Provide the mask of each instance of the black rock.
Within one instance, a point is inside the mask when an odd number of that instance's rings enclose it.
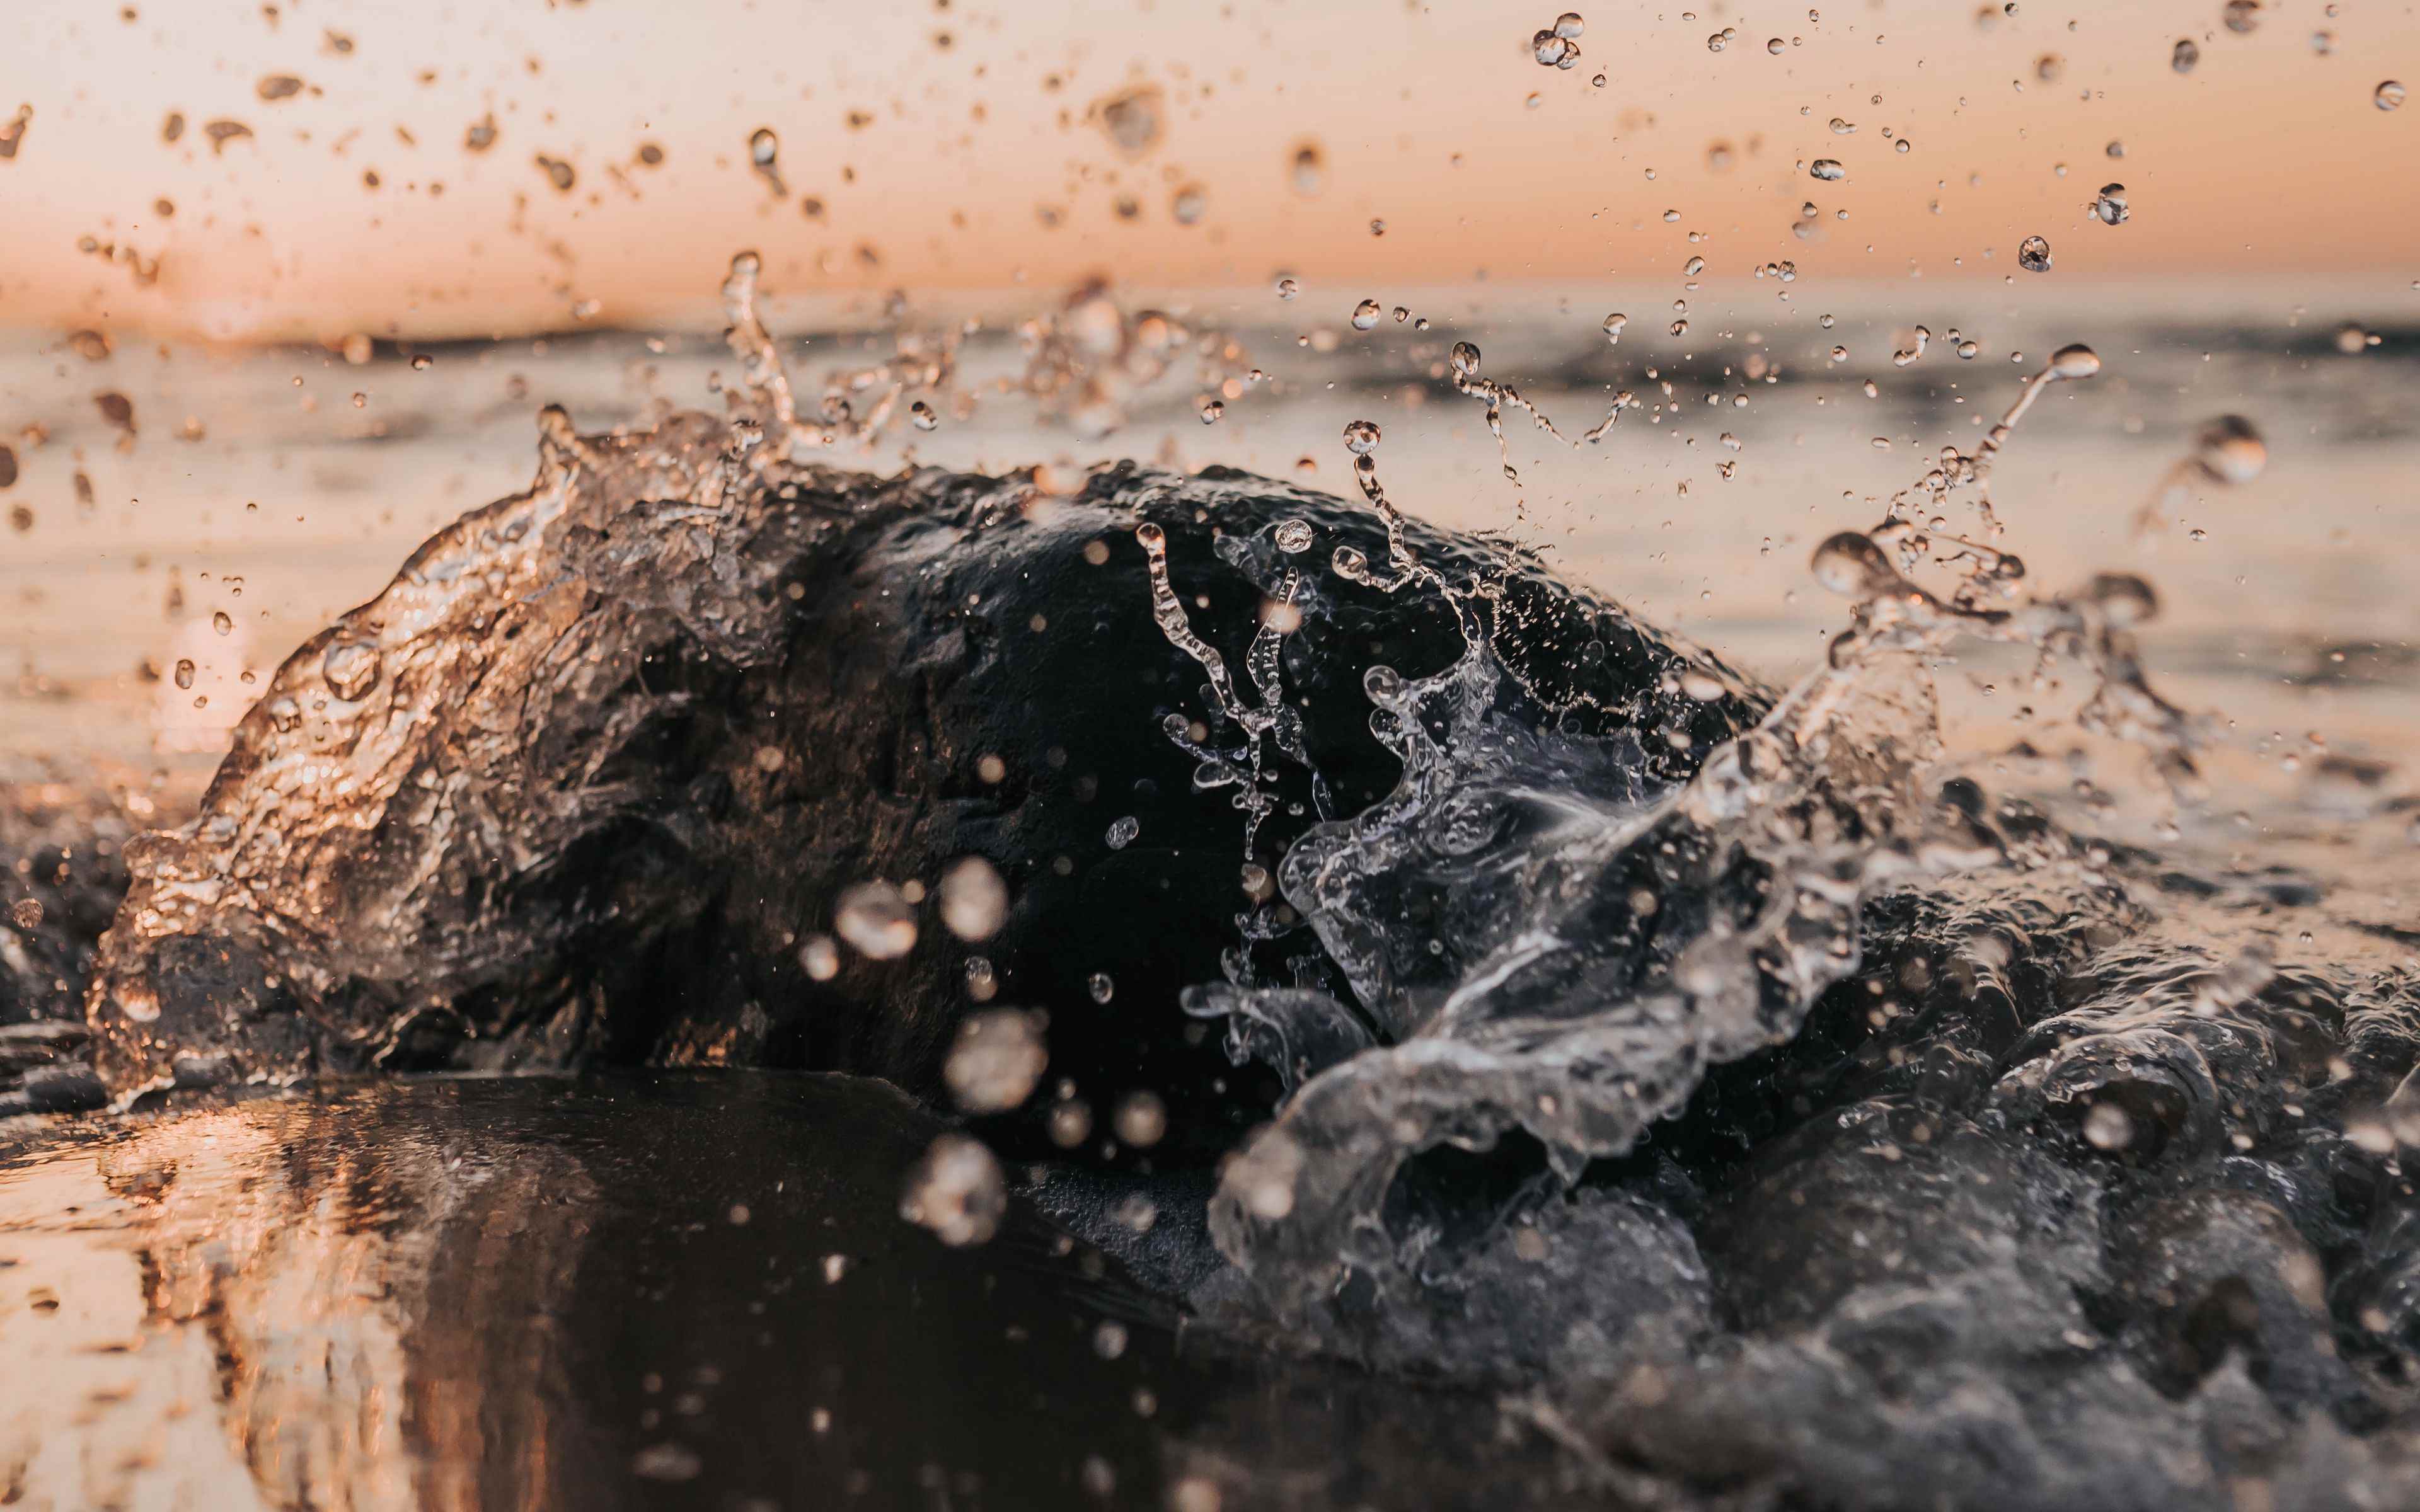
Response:
[[[1341,545],[1385,562],[1385,532],[1368,508],[1223,469],[1186,477],[1122,464],[1057,497],[1032,480],[916,471],[887,480],[799,465],[743,466],[724,422],[692,414],[645,435],[578,438],[551,411],[536,486],[469,516],[422,547],[387,591],[311,640],[277,671],[190,825],[129,847],[133,882],[91,1001],[100,1068],[117,1091],[168,1084],[178,1057],[210,1057],[220,1076],[282,1078],[368,1068],[546,1068],[603,1061],[807,1067],[874,1073],[941,1102],[941,1066],[962,1019],[985,1004],[1047,1012],[1047,1075],[1014,1122],[1034,1136],[1062,1088],[1091,1105],[1096,1131],[1130,1091],[1164,1099],[1171,1144],[1213,1152],[1267,1112],[1275,1084],[1233,1068],[1176,1007],[1181,987],[1220,979],[1224,952],[1241,950],[1263,979],[1330,984],[1315,945],[1264,883],[1289,841],[1328,810],[1357,812],[1394,784],[1401,763],[1371,734],[1362,674],[1377,662],[1420,675],[1457,657],[1464,639],[1437,596],[1349,582],[1327,568]],[[1759,696],[1731,673],[1502,545],[1411,526],[1411,546],[1455,581],[1472,580],[1537,718],[1642,731],[1652,780],[1673,781],[1756,715]],[[1286,707],[1301,716],[1301,761],[1264,739],[1262,785],[1196,791],[1200,763],[1162,725],[1232,752],[1245,743],[1211,696],[1204,669],[1161,628],[1138,526],[1162,530],[1176,606],[1256,706],[1247,647],[1292,572],[1301,625],[1276,658]],[[874,881],[909,890],[914,945],[896,959],[869,959],[835,922],[846,890]],[[956,938],[937,903],[953,862],[979,856],[1006,882],[1007,913],[988,938]],[[1272,804],[1248,852],[1241,791],[1264,791]],[[838,965],[821,980],[801,951]]]

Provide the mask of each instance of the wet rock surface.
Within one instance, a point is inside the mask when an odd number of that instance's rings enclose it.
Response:
[[[92,997],[101,1069],[115,1089],[386,1067],[551,1068],[602,1061],[798,1066],[876,1073],[941,1102],[941,1064],[963,1015],[988,1003],[1047,1011],[1049,1091],[1064,1085],[1102,1127],[1131,1090],[1162,1098],[1171,1140],[1204,1153],[1223,1149],[1274,1097],[1173,1011],[1179,988],[1215,979],[1256,915],[1264,970],[1317,950],[1245,864],[1268,871],[1318,812],[1361,810],[1393,783],[1398,765],[1360,716],[1362,672],[1376,660],[1423,671],[1451,661],[1461,643],[1435,605],[1332,581],[1303,594],[1279,658],[1288,696],[1334,714],[1304,723],[1307,763],[1272,766],[1254,849],[1229,793],[1193,790],[1199,762],[1162,728],[1172,717],[1211,741],[1202,668],[1157,626],[1138,525],[1162,528],[1173,582],[1203,637],[1239,666],[1263,614],[1278,525],[1382,555],[1376,522],[1332,499],[1216,469],[1192,478],[1119,467],[1058,498],[1025,481],[923,472],[886,481],[803,467],[758,479],[726,462],[724,424],[699,416],[638,440],[550,433],[539,484],[432,539],[387,592],[307,643],[278,671],[190,825],[132,846],[132,887]],[[1737,680],[1510,550],[1417,530],[1422,550],[1489,585],[1544,717],[1663,731],[1644,759],[1668,782],[1739,728],[1750,698],[1690,699],[1672,686],[1683,670]],[[960,939],[935,900],[950,863],[980,856],[1007,885],[997,932]],[[1059,1096],[1038,1095],[1013,1119],[1031,1146]],[[908,921],[904,950],[862,932]]]
[[[120,850],[136,827],[125,811],[104,799],[54,782],[0,789],[0,867],[6,867],[0,907],[0,1117],[11,1112],[67,1112],[100,1105],[105,1092],[88,1065],[84,1000],[94,968],[97,945],[123,897],[128,879]]]

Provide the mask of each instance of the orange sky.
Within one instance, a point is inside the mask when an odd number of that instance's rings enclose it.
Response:
[[[773,286],[794,294],[889,288],[1055,291],[1095,270],[1144,287],[1262,285],[1278,271],[1435,285],[1668,277],[1694,255],[1718,281],[1790,257],[1808,278],[2003,277],[2024,235],[2051,239],[2057,281],[2419,270],[2420,189],[2411,173],[2420,112],[2374,107],[2381,80],[2420,76],[2420,25],[2406,4],[2266,0],[2249,35],[2225,29],[2219,2],[2023,4],[1984,25],[1975,0],[1856,0],[1820,6],[1588,4],[1577,68],[1540,68],[1529,42],[1558,7],[1359,0],[1063,0],[1063,4],[470,0],[14,0],[0,130],[21,101],[33,112],[15,158],[0,162],[0,322],[44,331],[90,324],[228,338],[482,334],[576,325],[703,323],[731,251],[761,247]],[[1157,90],[1158,138],[1129,154],[1102,128],[1097,103],[1136,86]],[[2128,185],[2130,224],[2102,227],[2084,208],[2105,179]],[[783,193],[750,165],[748,141],[758,127],[777,132]],[[1291,163],[1307,142],[1323,164],[1314,193],[1297,186]],[[224,119],[253,131],[214,148],[204,127]],[[2188,76],[2169,65],[2179,37],[2202,50]],[[1848,177],[1818,183],[1805,164],[1836,157]],[[495,141],[473,152],[465,132],[492,113]],[[1806,200],[1821,207],[1815,238],[1792,233]],[[539,157],[568,164],[573,186],[558,191]],[[262,98],[271,76],[302,82],[288,99]],[[1181,224],[1176,202],[1196,187],[1202,214]]]

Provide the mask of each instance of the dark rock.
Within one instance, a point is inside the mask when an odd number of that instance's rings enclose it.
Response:
[[[1326,570],[1339,545],[1385,561],[1385,535],[1368,509],[1223,469],[1186,477],[1121,465],[1056,498],[1030,480],[916,472],[886,480],[785,463],[743,467],[723,422],[694,414],[643,436],[578,438],[551,417],[535,487],[469,516],[421,548],[388,591],[311,640],[278,671],[190,825],[129,848],[134,880],[90,1004],[102,1073],[118,1091],[168,1084],[178,1056],[216,1057],[222,1075],[287,1077],[374,1067],[557,1067],[598,1061],[814,1067],[875,1073],[940,1101],[940,1066],[961,1018],[980,1002],[1045,1010],[1050,1059],[1043,1089],[1012,1122],[1033,1136],[1063,1082],[1107,1134],[1110,1107],[1137,1088],[1165,1099],[1171,1145],[1214,1151],[1267,1112],[1275,1084],[1233,1069],[1176,1008],[1179,988],[1220,979],[1223,951],[1242,950],[1264,977],[1331,985],[1310,933],[1243,884],[1248,860],[1268,870],[1321,808],[1356,812],[1392,786],[1401,764],[1371,735],[1361,674],[1375,662],[1424,674],[1461,653],[1460,632],[1432,594],[1385,594]],[[1755,713],[1758,696],[1732,674],[1505,547],[1412,526],[1415,548],[1453,578],[1481,579],[1500,646],[1542,718],[1643,731],[1651,780],[1675,780]],[[1249,854],[1233,788],[1202,793],[1162,721],[1180,716],[1217,747],[1242,744],[1207,696],[1204,669],[1161,631],[1137,525],[1161,526],[1180,607],[1251,698],[1245,656],[1264,606],[1297,564],[1302,625],[1278,659],[1286,702],[1303,712],[1303,764],[1267,750],[1270,811]],[[912,949],[881,961],[842,943],[830,980],[800,963],[851,886],[875,880],[924,890]],[[1007,882],[1008,913],[993,938],[955,939],[933,902],[952,859],[979,855]],[[1297,557],[1273,544],[1279,521],[1301,521],[1315,544]],[[1676,686],[1694,668],[1733,691],[1699,701]]]
[[[108,1094],[98,1077],[81,1066],[51,1066],[32,1071],[24,1076],[22,1093],[29,1111],[46,1113],[68,1113],[88,1111],[104,1105]]]

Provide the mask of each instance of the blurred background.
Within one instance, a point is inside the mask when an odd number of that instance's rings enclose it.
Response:
[[[762,252],[769,322],[812,408],[847,416],[836,465],[1080,469],[1117,455],[1231,465],[1347,489],[1342,424],[1375,419],[1389,493],[1430,519],[1504,533],[1768,678],[1806,666],[1841,614],[1805,574],[1813,542],[1870,522],[1949,445],[1972,449],[2057,345],[2091,343],[2103,376],[2050,390],[1996,469],[1999,517],[2045,589],[2099,569],[2142,572],[2164,594],[2153,659],[2173,697],[2211,711],[2242,776],[2276,779],[2315,748],[2388,759],[2420,729],[2412,389],[2420,192],[2406,170],[2420,109],[2398,109],[2420,34],[2409,6],[2284,0],[2096,4],[1587,5],[1560,29],[1555,8],[1383,0],[862,5],[519,0],[512,4],[19,0],[0,97],[0,762],[14,779],[90,779],[171,802],[208,772],[259,679],[312,628],[374,592],[442,521],[527,482],[538,405],[561,401],[587,430],[718,401],[721,277],[735,251]],[[1462,339],[1561,433],[1507,406],[1505,456],[1447,363]],[[1944,679],[1956,699],[2014,714],[2024,671],[1982,660]],[[2195,438],[2228,414],[2260,437],[2262,466],[2221,466]]]

